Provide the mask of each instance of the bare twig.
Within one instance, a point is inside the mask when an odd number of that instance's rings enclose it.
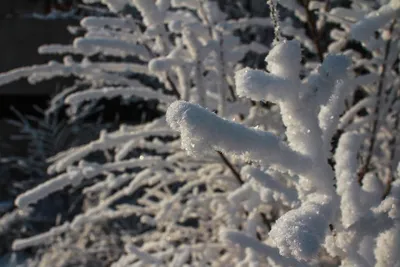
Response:
[[[323,50],[320,43],[320,38],[319,33],[316,26],[316,21],[310,9],[309,11],[308,5],[310,1],[308,0],[299,0],[301,4],[304,8],[306,12],[307,22],[307,23],[313,42],[316,49],[318,58],[321,63],[323,60]]]
[[[245,183],[244,182],[240,174],[235,168],[232,163],[228,160],[222,152],[218,151],[215,151],[218,153],[222,160],[228,168],[229,168],[236,179],[241,185]]]
[[[204,9],[204,1],[202,0],[198,0],[199,6],[199,14],[201,15],[200,19],[203,18],[208,30],[210,37],[212,37],[213,33],[212,26],[212,22],[210,22],[207,16],[207,14],[205,10]]]
[[[215,151],[218,153],[222,160],[231,171],[240,185],[244,184],[244,182],[240,174],[235,168],[233,165],[222,152],[218,151]],[[261,220],[262,218],[263,222],[270,231],[271,229],[271,224],[272,222],[268,219],[264,213],[260,212]],[[257,238],[261,240],[261,236],[258,234],[256,235],[259,237]]]
[[[387,61],[391,47],[392,40],[390,39],[386,41],[384,55],[384,59],[382,64],[382,68],[377,88],[377,95],[376,104],[373,113],[374,119],[372,125],[370,138],[369,143],[368,151],[363,165],[360,170],[358,174],[358,181],[360,185],[362,185],[362,181],[364,177],[367,172],[372,158],[373,152],[375,146],[380,117],[381,101],[384,89],[384,84],[386,71],[388,66],[387,65]],[[395,23],[395,19],[389,29],[390,34],[393,31]]]
[[[181,99],[181,95],[178,90],[176,86],[171,79],[168,74],[169,73],[164,74],[166,75],[166,78],[169,84],[171,89],[175,96],[179,99]]]
[[[394,177],[393,171],[394,167],[393,165],[395,158],[396,151],[397,145],[397,132],[399,125],[399,113],[397,113],[395,119],[393,130],[392,137],[389,142],[390,151],[390,155],[388,171],[388,176],[386,180],[386,185],[385,190],[383,194],[382,199],[383,200],[389,195],[391,190],[393,181],[395,180]]]
[[[167,72],[165,74],[167,82],[168,82],[173,93],[178,99],[181,99],[181,96],[177,88],[169,76]],[[144,47],[148,52],[150,56],[150,57],[154,58],[155,56],[155,55],[152,50],[151,50],[147,44],[143,44]]]

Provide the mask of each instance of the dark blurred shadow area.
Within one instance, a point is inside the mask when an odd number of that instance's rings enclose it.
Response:
[[[20,67],[46,63],[50,60],[55,60],[58,58],[53,55],[41,55],[37,52],[40,45],[57,43],[62,44],[68,44],[73,40],[73,36],[68,32],[67,27],[70,25],[77,25],[79,20],[72,17],[68,18],[52,19],[46,16],[49,4],[47,0],[6,0],[0,2],[0,33],[2,37],[0,40],[0,72],[5,72]],[[32,86],[25,81],[20,81],[0,87],[0,96],[4,94],[48,94],[55,91],[57,87],[57,80],[38,84]],[[51,10],[56,11],[55,7],[51,6]]]
[[[79,19],[69,16],[56,18],[50,14],[57,13],[68,12],[78,5],[78,0],[4,0],[0,2],[0,33],[2,37],[0,40],[0,73],[10,71],[16,68],[27,66],[47,63],[50,60],[62,60],[62,58],[52,55],[40,55],[38,52],[38,47],[44,44],[50,44],[54,43],[65,44],[71,43],[73,36],[68,32],[67,27],[71,25],[78,25]],[[11,109],[11,106],[24,115],[38,115],[33,106],[37,106],[43,109],[47,106],[50,96],[60,89],[60,88],[73,83],[72,79],[55,79],[32,85],[24,79],[0,87],[0,152],[4,155],[13,154],[20,155],[25,152],[24,142],[17,142],[11,146],[9,142],[11,136],[18,133],[19,129],[6,122],[8,118],[15,118],[15,115]]]

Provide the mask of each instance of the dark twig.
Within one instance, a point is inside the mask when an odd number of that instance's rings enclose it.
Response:
[[[167,72],[166,74],[166,78],[171,88],[171,89],[175,96],[177,96],[178,99],[181,99],[181,96],[178,90],[177,89],[176,85],[175,85],[169,76]]]
[[[225,156],[221,151],[215,151],[218,153],[222,160],[231,171],[240,185],[244,184],[244,182],[240,174],[235,168],[233,165]],[[271,230],[271,221],[268,219],[264,213],[260,212],[261,219],[262,219],[264,224],[267,226],[268,230]],[[258,234],[257,233],[258,239],[262,240],[261,239],[261,236]]]
[[[396,114],[396,115],[394,124],[392,137],[389,142],[390,152],[390,163],[389,161],[390,166],[388,168],[388,176],[386,180],[386,185],[385,190],[383,194],[382,199],[383,200],[390,194],[392,186],[393,181],[395,180],[394,178],[393,169],[393,165],[395,158],[396,151],[397,145],[397,132],[399,125],[399,113]]]
[[[177,88],[169,76],[167,72],[165,74],[167,81],[168,82],[173,93],[178,99],[181,99],[181,96]],[[148,52],[150,56],[150,57],[154,58],[155,56],[155,55],[152,50],[151,50],[147,44],[143,44],[144,47]]]
[[[222,160],[225,164],[231,171],[233,175],[234,175],[236,179],[241,185],[245,183],[244,182],[240,174],[235,168],[232,163],[228,160],[222,152],[218,151],[215,151],[218,153]]]
[[[358,181],[360,185],[362,185],[362,181],[369,168],[370,162],[372,158],[373,152],[375,146],[380,116],[381,100],[384,89],[384,84],[386,71],[388,66],[387,65],[387,61],[391,46],[392,40],[390,39],[386,42],[384,54],[384,58],[377,88],[377,98],[376,103],[373,114],[374,118],[372,125],[371,134],[369,142],[368,152],[363,165],[360,170],[358,174]],[[389,29],[390,34],[394,30],[395,21],[394,20]]]
[[[236,101],[237,100],[235,92],[233,86],[228,85],[228,87],[230,94],[232,98],[232,101]]]
[[[308,27],[315,47],[317,51],[317,55],[320,62],[324,61],[323,60],[323,50],[320,43],[320,38],[318,30],[317,30],[315,18],[311,11],[308,7],[309,1],[310,0],[299,0],[301,4],[304,8],[306,12],[307,22]]]

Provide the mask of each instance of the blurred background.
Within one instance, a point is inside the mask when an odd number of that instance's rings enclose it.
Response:
[[[11,267],[9,256],[18,257],[16,263],[35,254],[36,250],[27,250],[15,253],[10,250],[10,245],[17,237],[30,236],[48,229],[60,221],[71,220],[75,214],[80,212],[79,208],[85,205],[79,193],[69,194],[68,190],[52,195],[44,202],[40,202],[35,209],[35,215],[30,218],[28,224],[11,216],[19,216],[13,204],[15,197],[28,189],[49,179],[46,170],[48,166],[47,158],[76,145],[87,143],[98,135],[100,129],[113,129],[121,123],[135,124],[149,120],[160,115],[156,112],[156,102],[136,100],[132,102],[119,99],[100,101],[94,109],[97,113],[92,116],[86,116],[83,121],[71,124],[66,119],[65,112],[63,108],[48,116],[44,112],[48,107],[53,96],[63,90],[79,85],[74,78],[55,78],[31,85],[25,78],[0,87],[0,217],[5,214],[10,214],[10,221],[17,221],[9,227],[0,226],[0,267],[6,266]],[[38,54],[38,48],[44,44],[71,44],[76,36],[81,34],[78,26],[81,19],[94,11],[82,4],[80,0],[0,0],[0,73],[27,66],[45,64],[52,60],[63,61],[63,56]],[[240,2],[240,6],[250,14],[261,16],[266,14],[267,6],[264,0],[218,0],[221,6],[233,6],[233,3]],[[248,33],[242,37],[250,40],[255,36],[263,36],[262,44],[271,42],[272,30],[266,31],[262,30],[262,34]],[[263,57],[257,57],[257,61],[264,65]],[[231,12],[235,18],[235,8]]]
[[[43,44],[54,43],[70,44],[74,37],[66,29],[70,25],[78,25],[81,11],[78,6],[79,1],[73,0],[5,0],[0,2],[0,73],[19,67],[45,63],[54,58],[54,56],[40,55],[37,51],[39,46]],[[35,114],[34,106],[45,108],[52,94],[56,92],[61,86],[60,80],[54,79],[53,80],[34,85],[29,84],[26,80],[22,80],[0,87],[0,140],[7,140],[9,136],[16,133],[18,129],[4,120],[14,116],[10,106],[24,114]],[[26,146],[23,142],[16,146],[0,146],[0,151],[4,154],[16,154],[20,155],[26,153]],[[69,82],[63,79],[63,85]],[[58,17],[53,15],[59,13]]]

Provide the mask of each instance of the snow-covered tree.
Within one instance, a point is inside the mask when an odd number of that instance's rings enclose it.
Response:
[[[110,133],[103,131],[98,139],[54,156],[48,171],[54,178],[18,196],[15,203],[22,211],[50,195],[67,187],[83,187],[83,194],[88,201],[81,213],[41,234],[14,241],[15,251],[50,242],[50,251],[41,258],[42,264],[63,266],[72,258],[50,257],[65,250],[86,249],[94,253],[117,250],[118,257],[111,257],[112,266],[391,266],[400,266],[398,254],[400,191],[397,150],[399,24],[397,20],[400,8],[398,1],[354,1],[350,8],[342,8],[340,1],[332,1],[332,6],[316,1],[280,0],[279,4],[292,11],[300,25],[308,25],[306,31],[288,17],[279,16],[280,5],[269,0],[271,20],[253,17],[230,21],[214,1],[196,0],[149,1],[102,0],[112,12],[132,13],[127,4],[133,3],[142,16],[141,22],[127,15],[120,17],[88,17],[80,23],[87,31],[84,37],[77,38],[72,46],[49,45],[41,48],[42,52],[81,54],[84,59],[77,63],[73,57],[66,57],[63,64],[55,63],[12,71],[0,76],[3,83],[25,76],[34,81],[59,75],[77,75],[88,83],[85,89],[65,96],[72,117],[90,109],[92,101],[112,97],[156,99],[158,107],[167,114],[141,125],[121,125],[120,129]],[[275,26],[275,42],[266,59],[267,71],[247,68],[237,63],[251,50],[265,52],[265,47],[254,43],[242,44],[234,32],[254,25]],[[89,246],[78,245],[94,233],[99,234]],[[322,28],[331,30],[329,40],[319,37]],[[354,101],[357,92],[368,93],[358,102]],[[127,220],[135,223],[135,228],[122,226]],[[102,160],[91,157],[99,152],[104,155]],[[149,81],[149,76],[156,76],[159,83]],[[368,38],[371,32],[376,34],[375,39]],[[96,226],[107,230],[96,232]],[[110,63],[114,56],[121,59]]]
[[[398,192],[399,180],[394,180],[399,174],[393,171],[393,166],[397,166],[396,147],[397,126],[391,131],[390,138],[380,136],[386,120],[397,120],[398,112],[394,104],[398,91],[398,67],[392,67],[399,54],[398,24],[396,18],[400,12],[398,1],[391,1],[352,24],[349,31],[351,37],[360,40],[369,39],[369,34],[382,28],[386,46],[375,47],[374,66],[366,59],[352,59],[371,73],[367,75],[348,76],[349,62],[344,56],[326,55],[318,68],[302,81],[299,79],[301,55],[300,42],[282,40],[267,55],[268,72],[246,69],[236,72],[236,84],[239,95],[250,98],[255,101],[271,101],[278,104],[286,130],[287,145],[279,138],[269,133],[224,120],[198,106],[185,102],[174,102],[166,113],[170,126],[182,133],[182,145],[188,151],[195,154],[214,149],[235,155],[251,163],[253,170],[268,172],[280,172],[286,174],[285,178],[295,183],[299,202],[293,209],[283,214],[272,227],[267,237],[255,239],[254,230],[252,242],[248,241],[249,234],[228,229],[223,232],[228,240],[238,245],[249,254],[241,257],[250,264],[260,264],[260,260],[251,258],[250,253],[261,253],[259,246],[271,243],[278,248],[281,255],[313,265],[324,261],[324,253],[341,260],[341,266],[399,266],[400,258],[395,251],[398,247]],[[364,131],[363,124],[353,125],[341,135],[335,153],[333,170],[329,165],[331,140],[335,130],[339,128],[344,116],[356,120],[354,110],[349,110],[340,118],[344,110],[343,91],[355,85],[360,85],[360,80],[367,84],[366,78],[371,78],[376,72],[380,72],[376,79],[374,100],[369,100],[373,106],[372,116],[366,116],[372,124],[372,132]],[[247,208],[247,212],[260,212],[263,203],[260,195],[259,202],[248,208],[248,202],[255,198],[258,190],[248,191],[235,204]],[[355,11],[334,9],[333,13],[349,16],[356,15]],[[261,182],[266,183],[275,177],[267,175]],[[370,167],[371,159],[376,157],[374,169]],[[242,187],[243,193],[250,185],[246,182]],[[264,223],[260,220],[253,228],[261,227]],[[360,149],[361,144],[366,144],[366,151]],[[377,142],[381,143],[378,150],[374,150]],[[389,177],[385,176],[387,169],[391,169]],[[363,158],[363,162],[358,161],[359,154]],[[268,254],[261,254],[268,259]],[[346,51],[350,56],[352,51]]]
[[[74,121],[89,112],[98,100],[119,97],[131,101],[139,98],[157,101],[157,109],[162,112],[169,104],[178,99],[191,100],[216,110],[220,115],[240,118],[247,115],[252,105],[251,101],[239,100],[234,89],[234,71],[241,66],[240,61],[249,53],[265,53],[268,47],[256,42],[242,43],[239,32],[256,27],[270,27],[270,18],[247,17],[231,19],[212,1],[140,1],[104,1],[110,11],[101,16],[83,18],[80,25],[86,32],[83,37],[77,37],[72,45],[44,45],[38,51],[47,54],[69,54],[62,63],[53,61],[43,65],[20,68],[0,75],[0,83],[5,84],[27,76],[30,82],[37,82],[58,76],[76,76],[81,80],[75,91],[70,90],[64,91],[54,99],[50,110],[56,109],[67,103],[69,116]],[[204,188],[205,180],[190,182],[215,167],[220,171],[210,173],[209,177],[230,176],[234,168],[227,156],[216,152],[213,158],[198,159],[188,158],[180,148],[179,141],[167,141],[177,134],[166,125],[165,118],[161,117],[151,122],[138,125],[121,125],[120,130],[108,133],[104,130],[98,139],[54,156],[48,172],[53,178],[19,196],[15,203],[21,210],[25,210],[39,201],[60,190],[67,188],[70,192],[82,190],[84,201],[81,214],[43,234],[14,243],[13,248],[20,249],[50,241],[49,237],[66,233],[61,242],[54,242],[49,252],[54,255],[60,247],[76,247],[80,240],[88,239],[90,234],[109,219],[130,217],[129,231],[144,232],[140,229],[154,229],[154,224],[145,220],[160,214],[157,219],[158,225],[171,225],[192,219],[191,211],[179,217],[161,215],[164,206],[154,200],[158,195],[170,192],[170,202],[177,198],[178,188],[185,190]],[[124,199],[148,203],[147,212],[123,211],[116,205]],[[75,260],[62,257],[46,257],[47,253],[40,260],[46,264],[66,264]],[[122,243],[132,244],[128,237],[135,234],[124,236],[118,227],[112,227],[112,234],[117,235]],[[165,240],[173,231],[180,232],[181,227],[165,230]],[[88,232],[80,237],[78,230],[88,226]],[[112,251],[114,247],[106,248],[99,246],[93,250]],[[158,234],[154,230],[154,236],[148,237],[148,232],[141,237],[156,239]],[[256,120],[255,106],[249,119]],[[165,176],[169,177],[163,185],[158,184]],[[133,18],[138,14],[133,8],[137,8],[142,19]],[[139,201],[137,195],[149,190]],[[142,226],[134,218],[143,218]],[[92,168],[98,171],[87,173]],[[150,200],[155,202],[152,209]],[[107,235],[99,238],[108,239]]]

